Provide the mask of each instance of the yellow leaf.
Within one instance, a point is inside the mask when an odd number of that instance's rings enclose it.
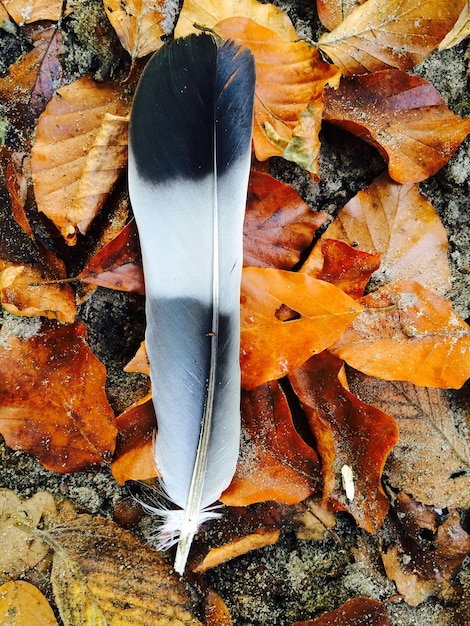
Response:
[[[457,45],[466,38],[470,36],[470,1],[468,0],[467,1],[458,19],[453,28],[439,45],[440,50],[448,49]]]
[[[51,608],[45,597],[36,587],[29,583],[24,581],[9,581],[0,586],[0,621],[3,626],[57,626],[57,621]]]
[[[413,0],[369,0],[352,12],[342,23],[329,33],[322,36],[318,43],[319,47],[346,76],[392,68],[408,70],[436,49],[457,20],[466,0],[428,0],[424,2]]]

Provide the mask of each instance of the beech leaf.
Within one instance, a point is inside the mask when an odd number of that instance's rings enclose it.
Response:
[[[330,351],[356,369],[369,375],[388,380],[399,380],[408,381],[418,385],[447,388],[460,388],[470,376],[470,328],[454,311],[450,303],[415,282],[401,282],[385,286],[360,300],[365,308],[361,315],[354,320],[334,345],[329,347]]]
[[[110,83],[104,84],[95,83],[90,77],[83,77],[57,91],[38,121],[36,138],[32,151],[32,169],[35,195],[38,207],[57,227],[68,244],[73,246],[76,242],[77,232],[85,233],[90,223],[101,207],[125,165],[127,152],[127,120],[116,116],[126,111],[127,106],[118,96],[117,88]]]
[[[468,0],[467,0],[458,19],[453,28],[441,42],[439,46],[440,50],[448,49],[457,45],[466,38],[470,36],[470,6]]]
[[[245,506],[258,502],[271,500],[288,504],[296,504],[309,496],[317,489],[320,478],[320,470],[318,457],[315,451],[306,444],[296,432],[287,400],[277,381],[272,381],[249,391],[245,391],[242,396],[242,433],[241,448],[237,468],[231,483],[221,497],[222,502],[230,506]]]
[[[105,368],[93,354],[87,344],[85,327],[80,323],[65,326],[52,323],[44,323],[39,333],[23,340],[13,335],[3,339],[0,348],[0,431],[9,447],[33,454],[48,470],[63,473],[74,471],[110,460],[114,449],[117,430],[114,415],[105,395],[104,386],[106,378]]]
[[[460,118],[449,110],[435,87],[422,78],[396,70],[385,70],[366,75],[343,79],[337,90],[326,90],[324,94],[325,107],[324,119],[352,132],[377,148],[387,162],[390,176],[397,182],[406,184],[419,182],[433,175],[446,164],[470,131],[470,118]],[[426,6],[434,4],[429,1]]]
[[[19,25],[28,24],[36,21],[47,20],[56,21],[60,19],[62,12],[63,4],[63,0],[2,0],[2,4],[11,19],[12,19]]]
[[[387,611],[383,603],[369,598],[358,597],[350,600],[343,604],[338,608],[327,612],[315,619],[306,621],[294,622],[292,626],[389,626],[390,623]]]
[[[242,386],[246,389],[251,389],[267,381],[279,378],[301,365],[313,354],[320,352],[334,343],[362,309],[361,305],[333,285],[310,277],[304,274],[266,268],[245,268],[243,272],[241,294],[241,354]],[[291,310],[293,318],[283,321],[283,305]]]
[[[326,29],[330,31],[340,25],[344,20],[354,9],[363,4],[365,0],[317,0],[316,4],[318,16],[321,22]]]
[[[3,626],[58,626],[58,624],[53,611],[47,600],[37,587],[25,581],[17,580],[15,581],[9,581],[0,586],[0,621]]]
[[[289,379],[296,394],[299,398],[315,438],[321,459],[324,485],[322,503],[330,509],[349,511],[362,528],[373,533],[381,526],[390,506],[381,486],[381,475],[387,457],[398,439],[398,429],[394,419],[376,408],[361,401],[342,386],[338,379],[342,362],[326,352],[313,357],[302,366],[289,374]],[[351,492],[344,487],[342,476],[346,465],[352,475]]]
[[[457,20],[466,0],[455,0],[451,3],[446,0],[435,0],[417,3],[413,0],[369,0],[351,12],[331,33],[323,34],[318,43],[320,48],[346,76],[392,68],[403,70],[409,70],[436,49],[441,41],[452,28]]]
[[[467,429],[466,416],[456,411],[451,411],[444,392],[438,389],[417,386],[404,382],[391,382],[367,377],[357,372],[350,372],[347,377],[352,391],[365,401],[379,408],[396,419],[400,432],[400,440],[389,457],[386,468],[387,480],[393,487],[402,489],[424,504],[441,508],[452,507],[470,508],[470,446],[465,433]]]
[[[248,190],[248,198],[244,224],[244,243],[243,250],[245,266],[270,267],[281,269],[290,269],[299,262],[301,253],[310,245],[316,230],[329,219],[326,213],[312,211],[291,186],[280,182],[265,173],[252,170]]]
[[[450,268],[448,258],[448,244],[446,231],[433,206],[420,192],[417,184],[401,185],[393,182],[386,175],[382,175],[348,202],[337,214],[334,220],[322,236],[322,240],[333,239],[355,246],[359,250],[371,253],[381,253],[380,269],[372,276],[375,288],[387,283],[403,280],[413,280],[443,296],[451,291]]]

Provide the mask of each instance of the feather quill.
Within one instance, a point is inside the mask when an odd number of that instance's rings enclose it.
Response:
[[[203,34],[176,40],[155,53],[143,72],[134,98],[130,126],[129,186],[131,201],[140,236],[146,289],[146,345],[151,367],[151,380],[158,427],[155,449],[155,458],[165,496],[180,509],[156,511],[164,517],[158,545],[163,547],[178,542],[174,569],[183,573],[193,537],[202,522],[218,515],[213,506],[232,479],[238,458],[240,429],[239,302],[242,261],[242,233],[250,162],[255,74],[253,58],[249,50],[239,48],[232,40],[219,45],[211,36]]]

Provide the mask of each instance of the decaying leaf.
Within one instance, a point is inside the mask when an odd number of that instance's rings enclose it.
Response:
[[[127,121],[116,116],[127,112],[127,104],[118,97],[119,91],[111,83],[100,84],[85,76],[57,91],[38,121],[36,138],[32,151],[32,168],[35,195],[38,207],[57,227],[68,244],[75,244],[78,231],[84,233],[106,198],[124,165],[125,161],[127,138],[126,131]]]
[[[37,587],[25,581],[18,580],[12,581],[7,582],[0,586],[0,621],[3,626],[58,626],[58,624],[53,611],[47,600]]]
[[[62,12],[63,4],[62,0],[2,0],[2,4],[11,19],[12,19],[19,25],[27,24],[41,20],[49,20],[56,21],[60,19]]]
[[[51,322],[44,322],[39,333],[23,340],[15,336],[5,337],[0,346],[0,431],[9,446],[32,454],[48,469],[57,472],[71,472],[108,461],[114,450],[117,431],[113,412],[108,402],[104,389],[106,377],[105,367],[92,353],[86,342],[86,330],[82,324],[61,325]]]
[[[448,388],[460,388],[470,376],[470,328],[454,311],[451,304],[415,282],[399,282],[385,286],[360,300],[365,308],[361,315],[356,318],[329,350],[359,371],[382,379],[408,381],[417,385]]]
[[[64,623],[91,626],[114,624],[145,626],[152,624],[197,625],[201,623],[190,613],[190,604],[185,586],[173,571],[164,556],[112,522],[99,517],[80,515],[49,531],[55,550],[52,573],[52,583],[55,600]]]
[[[316,4],[318,16],[321,22],[326,29],[330,31],[339,26],[352,11],[359,6],[364,3],[365,0],[317,0]]]
[[[254,55],[256,67],[256,81],[253,140],[256,157],[261,161],[273,156],[281,156],[300,165],[318,179],[318,157],[320,145],[318,134],[320,129],[323,109],[322,93],[326,84],[334,86],[338,85],[340,74],[335,67],[322,61],[316,48],[297,38],[285,38],[249,19],[239,17],[226,19],[216,25],[215,31],[225,38],[231,38],[241,45],[248,47]]]
[[[242,433],[241,448],[236,472],[229,487],[221,496],[221,501],[230,506],[246,506],[250,504],[269,500],[291,504],[298,503],[311,495],[313,491],[318,489],[321,475],[318,457],[315,451],[303,441],[296,431],[286,397],[277,381],[272,381],[249,391],[244,392],[242,398]]]
[[[391,382],[370,378],[356,372],[348,372],[348,381],[352,390],[363,400],[379,408],[396,419],[400,430],[400,439],[388,459],[386,470],[388,482],[394,487],[404,490],[422,503],[442,508],[449,507],[470,508],[470,447],[466,433],[468,427],[463,416],[455,411],[451,411],[444,392],[438,389],[414,386],[409,383]]]
[[[56,515],[56,506],[52,495],[44,491],[39,491],[27,500],[20,499],[13,491],[6,489],[0,489],[0,536],[2,540],[2,550],[0,550],[0,581],[3,577],[14,578],[23,576],[45,559],[49,551],[49,547],[33,534],[22,529],[22,525],[32,529],[43,526],[44,521],[53,519]]]
[[[440,50],[448,49],[457,45],[462,41],[470,36],[470,6],[468,0],[467,0],[458,19],[453,28],[441,42],[439,46]]]
[[[109,20],[116,32],[122,45],[133,59],[144,57],[160,48],[163,44],[161,37],[167,33],[168,28],[165,28],[166,13],[169,9],[163,0],[108,0],[103,4]]]
[[[279,269],[290,269],[299,262],[301,253],[310,245],[316,230],[324,224],[328,218],[326,213],[312,211],[291,186],[280,182],[263,172],[252,170],[249,183],[247,205],[244,224],[244,241],[243,250],[245,266],[260,267],[271,267]]]
[[[292,626],[389,626],[390,623],[387,611],[383,603],[369,598],[358,597],[348,601],[335,610],[329,611],[318,618],[311,620],[298,622],[294,622]]]
[[[324,95],[325,108],[324,119],[334,123],[355,134],[376,147],[388,163],[389,174],[393,180],[405,184],[419,182],[434,174],[446,164],[470,131],[470,118],[460,118],[450,111],[433,85],[421,78],[396,70],[386,70],[367,75],[344,79],[336,90],[325,90]]]
[[[380,253],[380,269],[372,276],[375,288],[387,283],[403,280],[413,280],[443,296],[450,293],[451,287],[447,235],[444,227],[432,204],[420,193],[418,184],[400,185],[390,180],[387,175],[382,175],[348,202],[338,213],[335,219],[322,236],[322,239],[336,239],[367,253]],[[323,273],[317,277],[323,279]]]
[[[373,533],[381,526],[389,507],[389,502],[381,486],[381,475],[387,457],[398,439],[398,429],[394,418],[361,401],[342,386],[338,379],[338,374],[342,365],[341,361],[326,352],[313,357],[302,366],[289,374],[289,379],[301,403],[315,437],[322,463],[323,483],[323,504],[334,510],[348,510],[360,526]],[[342,484],[341,470],[346,464],[353,475],[354,494],[352,498]]]
[[[251,389],[267,381],[280,378],[301,365],[313,354],[320,352],[332,344],[358,315],[362,309],[361,305],[333,285],[310,277],[304,274],[266,268],[245,268],[243,272],[241,295],[241,351],[242,385],[245,389]],[[283,306],[289,309],[287,317],[283,317]]]
[[[456,0],[451,3],[446,0],[433,0],[418,4],[413,0],[369,0],[356,9],[330,33],[323,35],[319,41],[319,48],[328,55],[345,76],[391,68],[409,70],[433,51],[452,28],[457,20],[466,0]]]
[[[301,540],[318,541],[322,541],[328,533],[335,525],[336,521],[336,517],[335,513],[325,508],[321,503],[319,498],[315,497],[309,497],[302,505],[302,509],[294,516],[294,520],[297,526],[296,531],[296,537]]]

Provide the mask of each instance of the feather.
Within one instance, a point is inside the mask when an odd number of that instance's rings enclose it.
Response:
[[[239,303],[242,260],[242,234],[250,162],[255,74],[253,56],[230,41],[220,44],[206,34],[177,40],[159,50],[148,63],[139,82],[132,108],[130,130],[129,189],[140,238],[146,289],[146,345],[151,367],[151,378],[158,428],[155,449],[155,458],[165,495],[179,510],[156,509],[164,518],[157,547],[165,547],[177,541],[175,569],[183,573],[193,536],[202,522],[219,515],[213,506],[232,479],[238,457],[240,432]]]

